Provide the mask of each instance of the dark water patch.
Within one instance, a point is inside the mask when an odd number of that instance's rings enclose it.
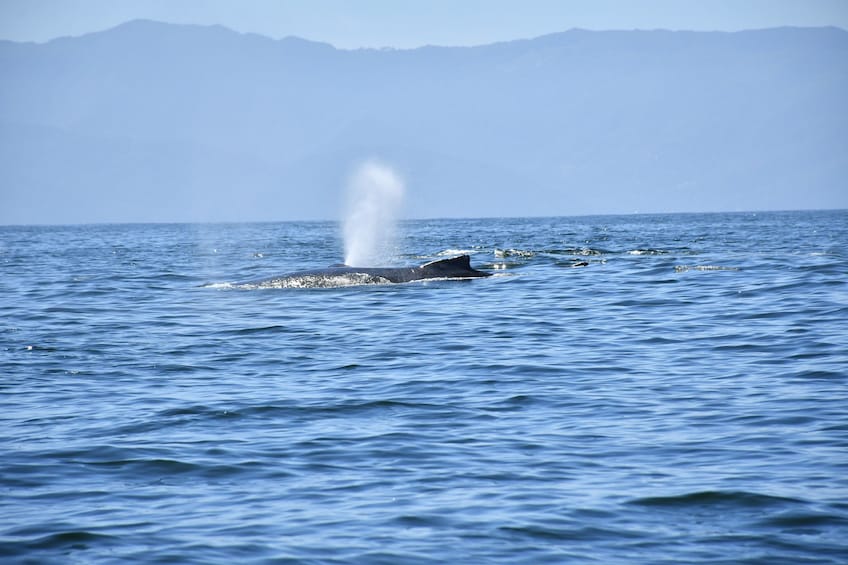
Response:
[[[172,376],[179,375],[185,375],[199,373],[210,373],[215,372],[216,368],[211,366],[198,365],[192,364],[188,364],[166,363],[168,364],[157,365],[153,367],[160,374]]]
[[[102,436],[107,437],[113,436],[118,437],[131,436],[160,431],[175,431],[182,428],[215,425],[217,421],[223,424],[242,418],[242,414],[234,410],[222,409],[210,409],[198,410],[193,408],[168,410],[158,413],[154,412],[140,417],[136,416],[132,421],[116,426],[109,430],[104,430]],[[95,436],[101,434],[91,434]]]
[[[447,516],[439,514],[420,514],[418,515],[404,515],[396,517],[394,520],[399,526],[410,528],[441,528],[453,526],[455,522]]]
[[[107,469],[124,470],[133,475],[146,476],[157,476],[166,475],[170,476],[178,474],[191,473],[204,468],[202,465],[179,460],[150,458],[120,459],[115,460],[99,458],[82,461],[80,462],[89,467],[98,467]]]
[[[427,403],[385,399],[370,401],[355,400],[340,402],[313,404],[273,404],[253,406],[243,406],[235,409],[233,413],[236,417],[256,419],[270,421],[296,419],[315,419],[361,417],[371,415],[395,415],[409,413],[422,413],[445,410],[444,406]]]
[[[544,407],[549,401],[541,397],[525,394],[518,394],[494,402],[489,401],[479,407],[479,409],[488,413],[511,412],[526,410],[532,410],[534,406]]]
[[[661,508],[716,507],[761,508],[765,507],[804,504],[802,500],[763,494],[746,491],[699,491],[672,496],[649,497],[634,499],[628,502],[634,505]]]
[[[630,308],[642,310],[649,308],[660,308],[674,305],[674,303],[666,299],[653,299],[649,300],[636,298],[624,299],[610,304],[611,306],[621,308]]]
[[[154,280],[158,282],[180,283],[191,284],[191,285],[196,284],[198,280],[196,275],[190,274],[170,272],[172,273],[162,273],[155,276]],[[169,284],[168,288],[170,288]]]
[[[82,551],[94,548],[108,551],[108,548],[120,545],[120,537],[85,531],[67,531],[43,536],[36,539],[17,540],[13,542],[0,541],[0,556],[23,559],[27,563],[31,552],[42,552],[46,550],[60,550],[64,552],[75,551]],[[32,562],[38,562],[41,560],[36,558]]]
[[[203,405],[191,405],[189,406],[182,406],[166,409],[161,411],[156,415],[156,419],[169,419],[184,416],[197,416],[215,418],[223,417],[227,418],[232,417],[237,417],[238,413],[234,411]]]
[[[290,331],[289,329],[282,325],[269,325],[271,326],[231,329],[218,332],[219,335],[242,336],[247,336],[255,334],[273,334]]]
[[[760,523],[763,527],[790,529],[794,530],[798,533],[808,535],[817,535],[832,528],[844,529],[844,531],[848,531],[848,516],[827,513],[815,512],[799,512],[786,512],[764,518]]]
[[[249,421],[261,420],[270,422],[279,421],[358,417],[376,414],[393,415],[391,414],[442,412],[450,409],[443,406],[428,403],[386,399],[371,401],[356,400],[315,404],[270,404],[246,405],[228,404],[227,407],[198,405],[168,409],[152,414],[148,417],[114,428],[113,433],[117,435],[138,434],[159,430],[174,430],[186,427],[195,428],[229,422],[234,425],[243,425]]]
[[[584,542],[603,542],[608,543],[614,540],[628,539],[632,540],[647,537],[647,533],[625,529],[620,527],[614,528],[589,527],[576,524],[557,528],[549,526],[536,525],[516,526],[503,526],[499,530],[512,536],[524,537],[539,541],[558,541],[579,543]]]

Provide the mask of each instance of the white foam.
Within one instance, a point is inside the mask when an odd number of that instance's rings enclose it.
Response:
[[[201,286],[203,288],[214,289],[228,289],[237,288],[237,285],[227,282],[222,282],[220,283],[209,283]]]
[[[680,273],[688,271],[739,271],[740,269],[736,267],[731,267],[716,265],[696,265],[692,266],[688,265],[679,265],[674,267],[675,271],[676,272]]]
[[[364,285],[389,284],[390,280],[379,276],[363,273],[344,273],[346,274],[323,275],[303,275],[282,277],[245,285],[240,285],[236,288],[248,290],[271,289],[300,289],[339,288]]]

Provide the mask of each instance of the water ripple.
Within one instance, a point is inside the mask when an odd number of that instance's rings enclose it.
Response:
[[[200,285],[338,263],[337,227],[333,223],[123,226],[2,227],[4,272],[0,282],[0,488],[0,559],[5,562],[322,563],[844,563],[848,545],[845,378],[848,307],[848,218],[845,212],[409,221],[398,262],[419,263],[459,249],[503,275],[483,280],[299,291],[287,288],[245,293]]]

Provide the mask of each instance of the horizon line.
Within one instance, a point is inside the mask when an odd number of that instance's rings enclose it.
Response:
[[[798,209],[702,211],[671,211],[661,212],[641,211],[610,213],[593,213],[562,215],[487,216],[462,216],[420,217],[399,218],[397,223],[412,222],[486,220],[514,220],[537,219],[576,218],[607,217],[659,216],[683,215],[772,214],[835,212],[848,212],[848,208],[800,208]],[[12,223],[0,224],[0,229],[37,227],[41,228],[54,227],[113,226],[178,225],[228,225],[251,224],[317,223],[342,223],[344,219],[318,219],[239,220],[185,220],[91,221],[56,223]]]

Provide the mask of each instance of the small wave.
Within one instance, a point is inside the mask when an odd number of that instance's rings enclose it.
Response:
[[[267,326],[263,326],[225,330],[220,332],[221,335],[226,335],[237,336],[257,334],[274,333],[282,332],[287,330],[286,326],[276,325],[269,325]]]
[[[326,417],[345,416],[383,412],[429,409],[440,408],[434,404],[418,402],[390,400],[351,400],[333,404],[270,404],[239,408],[238,413],[244,417],[261,418],[266,418],[274,416],[285,416],[289,417],[296,416],[312,419]]]
[[[579,525],[571,522],[559,527],[549,525],[532,524],[517,526],[502,526],[497,529],[502,532],[514,536],[518,536],[536,540],[573,540],[587,542],[626,538],[637,539],[649,536],[643,532],[634,531],[618,528],[612,529],[600,527]]]
[[[699,507],[708,506],[762,507],[769,506],[802,503],[800,500],[745,491],[699,491],[678,495],[640,498],[631,500],[630,504],[653,507],[680,507],[695,506]]]
[[[86,549],[93,545],[100,545],[106,543],[115,543],[119,540],[114,536],[85,531],[68,531],[48,535],[31,541],[27,545],[32,549]]]
[[[814,512],[794,512],[794,511],[774,516],[770,516],[763,519],[762,524],[766,526],[785,528],[817,528],[825,526],[848,526],[848,519],[839,515]]]
[[[157,419],[162,418],[170,418],[176,416],[187,416],[210,415],[216,415],[222,413],[222,410],[215,408],[208,407],[204,405],[194,405],[192,406],[187,406],[167,409],[162,411],[157,415]]]
[[[155,459],[137,458],[126,459],[86,461],[85,464],[93,468],[95,467],[115,469],[127,469],[147,475],[165,475],[169,476],[177,474],[190,473],[203,468],[200,464],[172,459],[162,458]]]

